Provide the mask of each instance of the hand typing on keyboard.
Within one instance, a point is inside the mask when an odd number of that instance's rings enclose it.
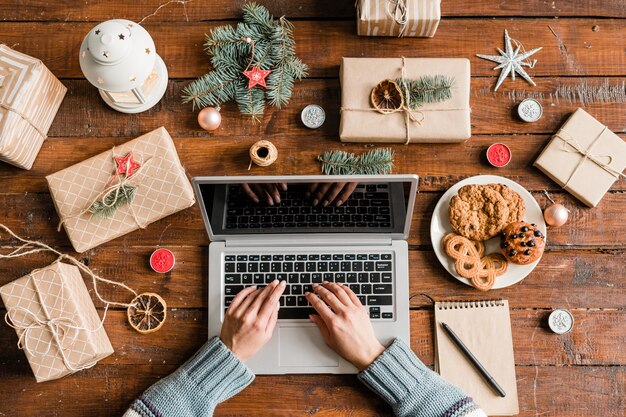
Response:
[[[281,203],[280,191],[287,191],[288,188],[286,183],[250,183],[252,184],[242,183],[242,188],[247,196],[256,203],[258,203],[263,200],[270,206],[277,205]]]
[[[313,284],[314,293],[307,293],[306,298],[319,314],[310,314],[310,319],[318,326],[327,345],[345,359],[350,362],[361,371],[368,367],[385,349],[376,337],[367,312],[354,292],[350,290],[347,286],[335,283],[325,282],[321,285]]]
[[[338,182],[336,183],[313,183],[308,186],[308,192],[304,195],[311,200],[313,206],[320,204],[325,207],[333,203],[338,207],[342,205],[352,194],[358,186],[358,182]]]
[[[256,353],[270,340],[278,318],[279,300],[285,288],[285,281],[275,280],[261,290],[254,286],[248,287],[239,292],[232,302],[226,313],[221,331],[220,338],[225,345],[241,360],[246,360]]]

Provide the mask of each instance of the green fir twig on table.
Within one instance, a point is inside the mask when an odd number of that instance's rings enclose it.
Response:
[[[119,187],[117,192],[114,190],[108,193],[100,200],[95,201],[88,211],[96,218],[108,218],[114,215],[114,214],[123,204],[131,204],[134,198],[136,191],[136,187],[129,184],[124,184]]]
[[[405,102],[411,110],[415,110],[422,106],[422,104],[427,103],[441,102],[450,99],[452,96],[451,88],[453,87],[455,81],[453,77],[438,75],[428,75],[413,79],[405,79],[399,78],[395,80],[404,96],[407,87],[410,96],[405,98]]]
[[[294,82],[307,76],[308,68],[295,54],[295,42],[293,38],[293,26],[285,18],[275,19],[264,6],[248,2],[243,8],[243,22],[234,26],[222,26],[212,29],[206,37],[205,50],[211,57],[212,71],[189,84],[182,92],[182,99],[184,103],[192,102],[194,109],[220,105],[235,99],[241,113],[252,116],[253,120],[259,120],[259,116],[263,114],[266,101],[272,106],[280,108],[287,104],[291,98]],[[267,89],[258,86],[248,89],[248,79],[242,74],[245,69],[259,66],[262,70],[272,70],[266,81]],[[254,41],[254,51],[251,43],[246,41],[248,38]]]
[[[322,172],[327,175],[379,175],[391,173],[394,161],[394,152],[389,148],[377,148],[361,154],[356,154],[338,150],[326,152],[316,158],[322,163]]]

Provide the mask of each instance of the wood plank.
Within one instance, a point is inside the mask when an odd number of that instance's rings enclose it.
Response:
[[[155,364],[126,366],[100,365],[72,376],[37,385],[25,367],[20,373],[1,372],[3,395],[0,411],[8,416],[51,417],[66,417],[83,416],[87,408],[92,416],[120,416],[132,401],[151,385],[174,370],[174,364]],[[355,375],[288,375],[284,376],[257,376],[253,383],[238,395],[218,406],[215,416],[265,415],[270,409],[273,415],[333,415],[358,417],[375,416],[393,416],[391,409],[356,379]],[[626,382],[626,374],[622,367],[563,367],[523,366],[516,368],[520,412],[519,416],[528,417],[544,414],[554,417],[591,417],[618,416],[623,414]],[[26,397],[37,401],[24,401]]]
[[[69,0],[58,0],[53,3],[42,0],[32,0],[16,8],[12,2],[5,0],[0,3],[0,13],[5,21],[90,21],[97,22],[109,19],[119,18],[118,10],[124,10],[124,18],[137,21],[149,15],[148,22],[180,22],[235,19],[240,17],[243,0],[189,1],[184,4],[175,1],[157,11],[158,6],[165,3],[158,1],[130,3],[119,0],[112,0],[105,2],[89,0],[76,4]],[[443,17],[472,16],[526,16],[564,17],[571,16],[626,17],[626,12],[619,2],[608,0],[592,0],[577,4],[566,1],[551,2],[540,0],[530,0],[523,3],[517,2],[504,2],[458,0],[442,4],[442,13]],[[296,2],[285,0],[266,0],[257,2],[266,5],[275,16],[285,15],[291,19],[314,18],[334,18],[352,19],[355,15],[353,3],[347,2],[304,0]]]
[[[508,299],[512,308],[531,308],[550,309],[556,307],[563,307],[571,309],[592,308],[614,309],[626,306],[626,283],[624,279],[623,266],[626,256],[623,250],[604,253],[593,251],[548,251],[534,271],[519,284],[484,294],[453,279],[443,268],[432,251],[412,250],[409,254],[409,270],[411,306],[418,308],[428,308],[431,302],[418,294],[425,293],[437,300],[497,298]],[[89,265],[103,277],[121,281],[140,292],[152,291],[161,294],[171,308],[207,308],[208,249],[204,247],[173,247],[168,245],[168,230],[159,244],[171,247],[177,257],[177,264],[171,272],[163,275],[152,272],[147,263],[153,247],[101,247],[77,258]],[[54,260],[54,256],[41,255],[28,258],[20,258],[9,261],[0,261],[0,286],[27,274],[32,270],[46,265]],[[113,286],[99,285],[99,291],[107,299],[128,303],[130,295]],[[87,278],[87,287],[92,289],[91,281]]]
[[[626,351],[614,347],[623,345],[626,341],[626,335],[621,331],[626,325],[626,311],[599,311],[571,310],[575,318],[575,327],[569,334],[558,336],[549,331],[547,324],[548,310],[511,310],[511,319],[516,366],[547,366],[551,365],[566,366],[622,366],[626,364]],[[117,310],[108,312],[105,327],[116,353],[100,361],[100,365],[114,365],[143,366],[169,364],[180,364],[194,353],[207,339],[207,310],[190,310],[170,309],[165,325],[158,332],[144,336],[131,329],[126,320],[126,312]],[[410,311],[411,325],[411,348],[425,364],[432,367],[434,362],[433,310]],[[31,373],[23,352],[16,348],[17,338],[15,331],[7,326],[0,326],[0,341],[6,347],[0,373],[15,373],[27,377]]]
[[[592,209],[583,206],[567,193],[552,193],[553,196],[570,210],[570,219],[565,226],[558,228],[551,228],[548,234],[549,247],[602,247],[610,249],[624,248],[626,231],[626,222],[614,220],[622,218],[626,205],[622,192],[608,192],[600,205]],[[47,193],[35,194],[0,194],[0,219],[17,233],[35,239],[43,240],[49,244],[69,247],[69,242],[64,232],[56,232],[58,219],[50,197]],[[143,230],[136,231],[119,238],[102,246],[116,247],[143,246],[153,247],[161,240],[171,246],[199,246],[208,244],[208,239],[198,206],[196,206],[165,218]],[[420,192],[416,199],[410,235],[408,241],[410,245],[430,246],[430,223],[433,210],[442,193]],[[540,192],[532,193],[542,208],[548,203],[546,197]]]
[[[304,138],[311,139],[338,141],[340,105],[340,85],[338,78],[328,79],[307,79],[296,84],[290,104],[284,109],[267,108],[261,122],[256,124],[247,116],[241,115],[233,101],[222,106],[222,125],[217,131],[210,134],[200,129],[197,123],[197,111],[192,111],[191,104],[181,104],[181,91],[191,80],[171,80],[167,91],[160,104],[149,111],[140,114],[126,115],[113,111],[101,100],[94,87],[85,80],[62,80],[70,92],[66,97],[48,134],[49,137],[135,137],[161,126],[166,126],[173,137],[188,137],[209,138],[223,146],[233,137],[254,137],[263,136],[279,139],[294,137],[301,143]],[[523,135],[506,141],[524,141],[528,134],[554,134],[576,108],[583,107],[615,133],[625,133],[626,129],[622,116],[626,110],[626,77],[602,78],[564,77],[537,79],[538,86],[529,90],[517,83],[505,83],[498,92],[493,93],[493,79],[474,77],[471,81],[472,135],[516,134]],[[534,123],[523,123],[516,115],[516,106],[525,97],[534,97],[543,103],[544,112],[541,119]],[[321,105],[326,110],[326,123],[319,129],[306,129],[300,121],[300,111],[311,102]],[[616,91],[612,96],[605,93],[608,89]],[[578,93],[588,93],[583,101]],[[78,113],[76,109],[87,109]],[[320,142],[313,140],[313,145]]]
[[[295,36],[298,54],[304,62],[310,64],[310,77],[337,77],[341,56],[391,57],[404,55],[427,57],[455,57],[470,58],[474,75],[488,76],[495,80],[499,73],[493,71],[494,63],[475,57],[476,53],[496,53],[495,47],[502,47],[504,28],[508,29],[512,36],[521,39],[527,49],[542,46],[543,50],[535,55],[538,65],[529,72],[534,77],[567,75],[590,76],[626,76],[626,54],[619,54],[615,48],[624,36],[624,25],[620,19],[563,19],[514,19],[492,20],[487,26],[484,21],[475,19],[442,20],[436,38],[389,38],[357,37],[354,21],[295,21]],[[77,57],[80,44],[86,33],[93,27],[93,23],[69,22],[64,24],[61,32],[57,23],[45,22],[0,22],[0,33],[7,45],[19,44],[19,50],[39,58],[60,78],[82,78]],[[210,22],[170,23],[148,23],[144,24],[153,37],[159,53],[168,66],[170,78],[191,78],[201,76],[210,65],[203,51],[204,34],[219,24]],[[518,79],[515,83],[518,88],[529,88],[525,81]],[[603,26],[601,31],[593,32],[592,27],[597,24]],[[532,25],[533,31],[527,30]]]

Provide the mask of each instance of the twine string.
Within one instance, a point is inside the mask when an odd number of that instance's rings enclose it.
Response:
[[[388,16],[392,18],[394,22],[400,26],[398,37],[403,37],[405,32],[408,25],[408,9],[406,5],[405,0],[388,0],[387,8],[387,12]]]
[[[97,284],[99,282],[121,287],[132,293],[135,297],[138,295],[136,291],[123,283],[110,280],[96,275],[91,269],[75,258],[69,255],[62,253],[42,242],[25,239],[20,237],[5,225],[0,223],[0,230],[2,230],[18,241],[23,243],[11,252],[7,254],[0,254],[0,259],[12,259],[37,253],[48,252],[55,254],[59,258],[54,262],[59,262],[62,260],[67,260],[79,268],[83,272],[91,278],[94,290],[96,295],[99,300],[107,305],[118,306],[128,308],[134,304],[116,302],[104,299],[99,292]]]
[[[262,140],[257,142],[252,145],[249,151],[250,158],[250,162],[248,170],[250,170],[253,163],[259,166],[264,167],[272,165],[276,161],[278,157],[278,152],[276,146],[271,142],[266,140]],[[259,155],[259,150],[264,150],[268,153],[263,156]]]
[[[43,269],[36,269],[29,274],[29,278],[32,282],[45,318],[41,319],[29,310],[19,306],[7,310],[3,320],[20,334],[17,344],[18,348],[26,351],[31,356],[45,356],[50,352],[53,342],[57,345],[59,353],[66,367],[74,372],[93,367],[98,361],[93,361],[81,366],[75,366],[69,359],[65,351],[71,349],[76,342],[81,331],[92,333],[100,330],[103,326],[108,309],[107,303],[102,318],[99,322],[98,326],[92,329],[79,325],[70,317],[51,317],[50,311],[42,296],[42,292],[39,288],[34,274]],[[46,349],[42,352],[35,352],[28,344],[33,340],[30,336],[32,331],[38,329],[47,329],[53,337],[46,342],[36,339],[38,343],[45,343]],[[64,286],[60,283],[60,293],[51,309],[57,309],[57,302],[62,301],[62,308],[67,301],[64,294]],[[50,270],[59,281],[63,279],[56,270]],[[21,321],[16,317],[17,312],[22,312],[24,317]],[[71,332],[69,343],[65,342]]]
[[[522,54],[523,54],[527,53],[522,43],[513,38],[510,38],[512,43],[519,49],[517,50],[521,50]],[[538,61],[535,59],[531,61],[530,58],[526,58],[526,60],[522,61],[521,65],[529,66],[532,70]]]
[[[592,153],[592,149],[601,138],[606,131],[608,131],[608,127],[604,126],[602,130],[586,149],[571,135],[562,128],[552,137],[561,139],[561,143],[560,150],[570,153],[577,153],[583,156],[565,182],[562,188],[566,189],[568,185],[578,170],[579,170],[586,160],[589,160],[616,178],[622,177],[626,178],[626,176],[609,165],[612,161],[613,158],[609,155],[596,155]],[[608,158],[608,163],[601,162],[599,158]]]
[[[0,107],[8,111],[15,113],[28,123],[44,140],[47,139],[47,135],[35,124],[35,122],[22,112],[15,108],[4,103],[0,103]]]

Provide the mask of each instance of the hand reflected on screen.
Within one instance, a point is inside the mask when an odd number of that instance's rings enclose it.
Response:
[[[271,206],[281,203],[280,191],[287,191],[287,183],[244,183],[242,186],[243,191],[250,199],[256,203],[264,202]]]
[[[324,207],[332,204],[336,206],[340,206],[352,195],[358,184],[357,182],[339,182],[335,183],[313,183],[309,185],[308,190],[305,196],[311,201],[313,206],[317,206],[321,204]]]

